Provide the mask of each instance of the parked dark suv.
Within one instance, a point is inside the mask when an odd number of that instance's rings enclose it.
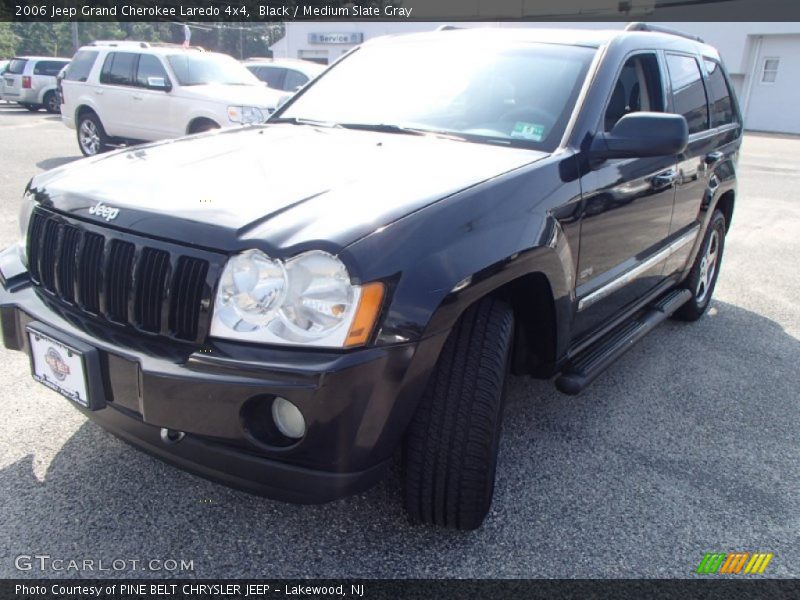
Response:
[[[736,164],[742,133],[740,112],[716,50],[697,40],[639,25],[622,32],[453,30],[383,39],[363,45],[301,91],[264,125],[187,137],[97,156],[35,176],[25,192],[21,221],[23,241],[0,256],[3,344],[30,354],[33,376],[120,437],[183,468],[248,490],[293,502],[323,502],[363,490],[377,480],[398,450],[402,450],[405,507],[415,520],[463,529],[479,527],[492,499],[505,383],[508,372],[551,379],[562,392],[577,394],[634,342],[670,315],[690,322],[704,314],[714,289],[736,196]]]

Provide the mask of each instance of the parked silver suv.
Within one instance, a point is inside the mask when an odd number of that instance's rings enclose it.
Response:
[[[56,76],[69,63],[70,59],[47,57],[23,56],[12,58],[2,78],[2,98],[9,101],[16,102],[34,112],[44,107],[50,113],[60,113],[60,104],[56,89]]]

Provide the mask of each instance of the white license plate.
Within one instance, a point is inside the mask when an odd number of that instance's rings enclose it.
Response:
[[[39,332],[28,330],[31,352],[32,375],[34,379],[71,400],[84,407],[89,408],[88,390],[85,366],[82,354],[76,350]]]

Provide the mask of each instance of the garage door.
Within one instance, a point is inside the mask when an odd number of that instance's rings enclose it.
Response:
[[[800,35],[782,35],[778,36],[764,36],[755,65],[754,77],[745,119],[746,128],[753,130],[800,134],[800,57]]]

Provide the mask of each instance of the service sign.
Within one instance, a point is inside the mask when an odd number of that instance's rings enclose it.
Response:
[[[360,44],[363,40],[363,33],[357,32],[351,32],[349,33],[308,33],[308,39],[309,43],[314,44]]]

